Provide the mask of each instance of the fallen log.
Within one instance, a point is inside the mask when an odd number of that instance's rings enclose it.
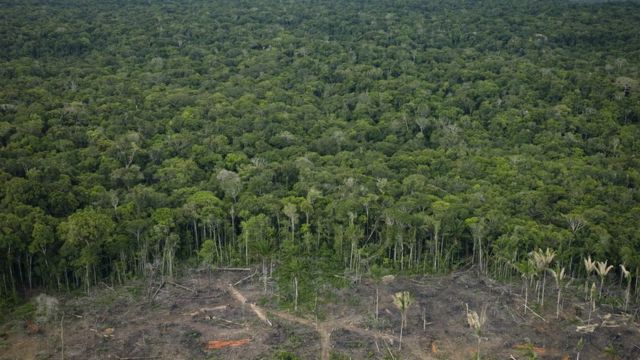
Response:
[[[229,267],[225,268],[217,268],[214,270],[221,271],[250,271],[253,269],[249,268],[238,268]]]
[[[205,308],[201,308],[190,313],[184,313],[181,315],[186,316],[195,316],[205,312],[218,311],[225,310],[230,306],[225,304],[226,305],[215,306],[217,307]]]
[[[208,320],[216,321],[220,321],[227,324],[232,325],[243,327],[245,327],[245,325],[235,322],[221,318],[213,316],[206,316],[205,318]]]
[[[272,326],[272,324],[266,316],[265,312],[259,307],[252,303],[249,303],[251,310],[255,313],[257,317],[270,326]],[[237,290],[236,290],[232,284],[228,284],[229,292],[232,296],[235,299],[242,304],[247,304],[247,299]]]
[[[155,291],[151,298],[151,301],[153,301],[163,286],[164,286],[165,282],[166,281],[162,281],[161,283]]]
[[[241,279],[233,284],[233,286],[236,286],[245,281],[253,277],[259,273],[255,272]]]
[[[530,344],[517,344],[513,346],[513,349],[520,350],[527,350],[532,351],[537,355],[545,355],[546,351],[545,349],[541,347],[537,347]]]
[[[227,347],[235,347],[247,344],[250,342],[250,339],[241,339],[239,340],[214,340],[208,341],[206,348],[210,350],[221,349]]]
[[[197,291],[193,289],[189,288],[185,286],[171,281],[166,281],[170,284],[174,286],[178,287],[187,291],[189,291],[196,295],[197,295]]]
[[[224,304],[226,305],[222,305],[209,308],[202,308],[198,311],[203,312],[215,311],[226,310],[228,307],[228,305]]]

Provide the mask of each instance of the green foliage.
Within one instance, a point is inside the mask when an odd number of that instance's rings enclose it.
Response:
[[[275,355],[273,359],[276,360],[299,360],[300,358],[294,354],[290,352],[286,351],[280,351]]]
[[[534,345],[531,343],[526,343],[526,346],[522,349],[520,351],[525,358],[531,360],[535,360],[539,359],[534,349]]]
[[[634,269],[640,266],[640,237],[632,224],[639,223],[640,83],[637,2],[611,2],[603,4],[499,1],[488,4],[467,1],[329,2],[276,4],[265,0],[256,0],[248,11],[245,3],[194,0],[188,4],[160,2],[141,4],[70,1],[74,4],[20,2],[1,9],[0,45],[0,298],[11,296],[20,288],[86,288],[97,281],[145,275],[157,267],[165,274],[173,273],[174,262],[203,260],[213,265],[248,264],[274,261],[282,300],[290,304],[292,278],[298,278],[300,304],[312,304],[320,287],[364,274],[444,272],[470,261],[489,274],[501,271],[501,264],[525,264],[528,253],[537,249],[557,248],[556,261],[569,269],[581,269],[581,258],[589,255]]]
[[[606,354],[607,358],[613,360],[618,359],[620,358],[617,350],[614,344],[609,344],[604,348],[603,353]]]
[[[7,294],[6,296],[0,297],[0,324],[7,320],[12,311],[16,306],[18,302],[18,297],[14,294]],[[32,310],[35,311],[35,309]],[[29,304],[24,304],[27,305]]]
[[[330,354],[330,360],[347,360],[351,358],[351,357],[344,354],[333,352],[331,353]]]
[[[34,317],[36,309],[34,302],[27,302],[14,308],[11,314],[11,317],[15,319],[31,319]]]
[[[203,263],[211,265],[214,263],[217,251],[216,246],[213,240],[210,239],[203,242],[202,247],[198,253],[199,257],[202,259]]]

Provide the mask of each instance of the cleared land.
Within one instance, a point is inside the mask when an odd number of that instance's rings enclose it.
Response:
[[[0,359],[260,359],[287,358],[282,354],[294,354],[302,359],[383,358],[408,359],[470,359],[476,354],[477,338],[466,322],[466,306],[479,312],[486,305],[487,320],[482,330],[480,348],[483,358],[502,359],[528,359],[535,355],[541,359],[575,359],[579,351],[581,359],[617,358],[635,359],[640,357],[640,331],[636,316],[616,312],[607,306],[599,305],[587,325],[588,307],[579,294],[570,294],[559,319],[555,319],[555,304],[550,296],[546,309],[524,314],[520,288],[497,283],[470,270],[444,276],[400,277],[388,283],[365,279],[348,288],[326,290],[330,299],[318,306],[318,318],[313,314],[287,312],[275,307],[275,298],[269,289],[266,295],[258,274],[251,276],[252,272],[204,272],[194,273],[172,282],[141,284],[115,288],[105,285],[91,297],[68,299],[62,302],[63,322],[60,316],[42,327],[38,334],[30,334],[24,322],[18,320],[5,324],[0,332],[2,341]],[[400,313],[392,302],[392,293],[407,290],[416,297],[408,312],[402,347],[399,351]],[[378,319],[375,319],[376,288],[379,294]]]

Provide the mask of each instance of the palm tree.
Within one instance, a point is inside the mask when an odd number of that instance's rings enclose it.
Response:
[[[404,291],[393,294],[393,302],[396,307],[400,310],[401,314],[401,324],[400,333],[399,350],[401,350],[402,343],[403,329],[406,324],[406,312],[413,302],[413,298],[408,291]]]
[[[542,293],[541,300],[541,307],[544,308],[544,301],[546,278],[546,270],[553,260],[556,254],[554,250],[547,248],[545,252],[540,249],[533,252],[533,258],[535,263],[538,270],[543,273]]]
[[[627,270],[624,265],[620,264],[621,269],[622,277],[623,278],[627,280],[627,285],[625,293],[625,300],[624,311],[627,311],[630,298],[631,275],[630,271]]]
[[[565,268],[563,267],[564,268],[553,270],[555,269],[549,269],[549,270],[554,278],[557,288],[557,300],[556,317],[558,320],[561,306],[561,293],[562,289],[563,281],[565,277]]]
[[[596,272],[600,278],[600,279],[599,299],[600,297],[601,299],[604,280],[608,273],[613,269],[612,265],[607,266],[607,261],[603,262],[598,261],[597,263],[596,261],[596,269],[595,267]]]
[[[591,316],[591,314],[594,310],[595,312],[595,302],[594,295],[596,291],[596,286],[595,282],[593,282],[589,294],[590,303],[589,305],[589,309],[588,324],[590,324]]]
[[[528,290],[530,283],[536,274],[536,268],[534,262],[530,259],[519,262],[516,267],[521,274],[523,281],[524,288],[525,294],[524,312],[526,315],[528,308]]]
[[[586,276],[587,278],[585,282],[585,301],[587,300],[589,291],[589,287],[588,284],[590,275],[595,271],[596,267],[596,262],[592,260],[590,254],[587,259],[583,259],[585,267],[586,272]]]

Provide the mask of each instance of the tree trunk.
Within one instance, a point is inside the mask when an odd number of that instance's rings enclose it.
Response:
[[[294,301],[294,311],[297,312],[298,304],[298,282],[297,277],[294,277],[294,286],[295,290]]]
[[[401,350],[402,346],[403,333],[404,321],[404,315],[402,315],[401,320],[400,336],[399,339],[399,350]]]
[[[558,290],[557,299],[556,319],[559,319],[560,310],[561,296],[561,289],[559,286]]]
[[[194,218],[192,223],[193,227],[193,231],[194,235],[196,248],[195,249],[196,252],[200,249],[199,244],[198,231],[197,226],[197,222],[195,218]]]
[[[379,290],[377,286],[376,288],[376,295],[375,312],[375,320],[378,321],[379,317]]]
[[[70,290],[68,274],[67,268],[65,266],[64,271],[65,281],[66,291],[69,292],[70,292]]]
[[[293,216],[291,219],[291,224],[292,238],[292,242],[295,242],[295,224]]]
[[[525,304],[524,310],[525,315],[527,313],[528,301],[528,284],[525,277],[525,301],[524,306]]]
[[[600,286],[599,293],[599,300],[602,296],[602,293],[604,278],[605,277],[601,276]]]
[[[248,265],[248,234],[249,233],[245,232],[245,237],[244,235],[245,241],[245,265]]]
[[[90,265],[88,264],[86,264],[85,269],[85,280],[86,290],[87,294],[89,294],[90,280]]]
[[[33,288],[32,283],[32,264],[33,256],[29,254],[28,256],[27,254],[27,261],[28,265],[27,270],[27,275],[29,287],[30,289]]]
[[[438,232],[436,228],[433,239],[434,245],[433,265],[433,270],[435,273],[437,269],[437,265],[438,245]]]
[[[545,291],[546,277],[546,273],[544,273],[543,276],[542,290],[541,301],[541,308],[545,307],[544,306],[544,299]]]
[[[10,244],[7,250],[7,263],[10,276],[10,280],[12,288],[12,291],[15,295],[16,290],[15,281],[12,266],[11,245]]]
[[[235,238],[236,233],[235,224],[235,209],[234,204],[232,204],[231,211],[232,231],[232,239],[234,246],[236,246],[235,241],[236,243],[236,236]],[[235,200],[234,201],[235,203]]]
[[[21,256],[19,254],[17,258],[18,271],[20,282],[23,288],[25,283],[23,275],[22,266]]]
[[[478,253],[479,265],[480,269],[480,273],[484,273],[485,270],[483,270],[483,255],[482,244],[482,240],[479,236],[478,238],[478,247],[479,245]]]

